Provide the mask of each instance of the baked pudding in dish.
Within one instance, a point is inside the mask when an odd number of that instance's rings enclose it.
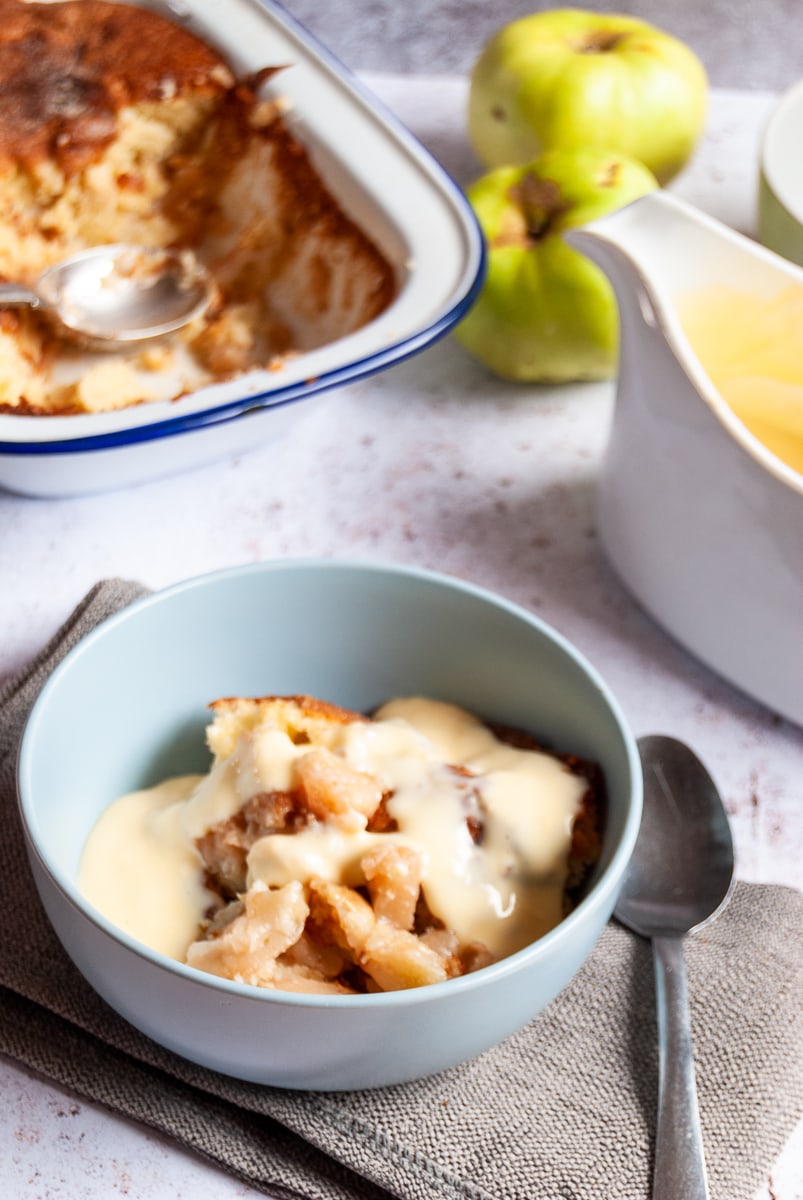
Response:
[[[206,735],[214,759],[208,775],[183,776],[121,798],[106,809],[86,843],[80,871],[84,897],[125,932],[161,952],[213,975],[279,991],[343,994],[401,990],[446,981],[512,955],[555,927],[571,909],[602,849],[603,789],[600,769],[579,758],[548,753],[529,735],[489,726],[458,706],[419,697],[402,697],[384,705],[369,718],[306,696],[219,699]]]
[[[218,298],[209,313],[182,331],[134,352],[90,354],[63,341],[43,316],[24,309],[0,309],[0,411],[30,415],[92,412],[175,397],[256,368],[280,368],[287,357],[327,344],[364,326],[391,304],[396,289],[393,266],[336,200],[286,121],[280,96],[265,86],[276,70],[270,65],[239,80],[222,56],[195,34],[151,10],[108,0],[0,1],[0,277],[32,286],[43,269],[88,246],[118,242],[192,249],[214,277]]]

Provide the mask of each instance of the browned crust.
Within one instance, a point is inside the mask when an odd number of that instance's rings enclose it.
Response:
[[[31,165],[44,160],[54,160],[67,172],[78,170],[97,157],[115,136],[117,112],[126,105],[190,92],[222,96],[233,82],[223,60],[210,46],[156,12],[103,0],[64,0],[56,4],[25,3],[20,0],[0,0],[0,162]]]
[[[237,81],[222,57],[199,38],[155,12],[110,0],[59,0],[58,4],[0,0],[0,171],[25,201],[26,187],[32,191],[30,209],[18,221],[13,205],[8,224],[24,237],[29,225],[44,242],[58,236],[58,224],[49,224],[51,173],[41,171],[42,163],[54,164],[64,180],[81,183],[85,168],[102,162],[121,130],[119,109],[146,105],[155,116],[183,97],[191,97],[176,125],[176,138],[157,166],[164,192],[154,204],[179,245],[209,249],[214,261],[208,263],[219,285],[222,313],[211,313],[189,347],[199,366],[212,379],[227,379],[338,335],[341,326],[360,327],[388,307],[396,291],[395,271],[374,243],[340,207],[280,114],[282,105],[259,96],[262,83],[282,67],[271,66]],[[27,348],[34,381],[16,381],[17,395],[5,394],[0,413],[22,416],[68,416],[83,413],[83,404],[69,392],[57,395],[47,373],[60,349],[56,331],[32,313],[0,315],[0,332]],[[256,166],[262,163],[271,196],[272,219],[255,219],[244,228],[242,243],[230,244],[231,227],[237,223],[221,191],[253,147]],[[251,342],[233,337],[225,319],[240,306],[254,309]],[[113,186],[123,191],[144,186],[135,166],[118,174]],[[301,333],[283,316],[291,310]],[[42,381],[45,395],[34,394]],[[343,262],[354,264],[350,276]]]

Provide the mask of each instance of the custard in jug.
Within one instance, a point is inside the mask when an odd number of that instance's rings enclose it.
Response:
[[[770,296],[719,285],[691,290],[677,297],[677,311],[683,330],[708,377],[736,416],[764,446],[797,472],[803,474],[803,285],[789,284]]]

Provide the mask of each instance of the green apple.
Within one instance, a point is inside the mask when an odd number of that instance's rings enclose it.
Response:
[[[618,310],[613,290],[602,271],[562,239],[563,231],[590,222],[658,187],[653,173],[636,160],[598,149],[551,151],[526,167],[508,166],[492,170],[468,188],[466,193],[483,231],[487,250],[487,273],[479,295],[453,333],[462,346],[498,376],[516,381],[549,382],[607,378],[615,374],[618,348]]]
[[[488,42],[476,62],[469,84],[468,133],[480,161],[487,167],[529,162],[548,149],[575,146],[599,147],[632,156],[648,166],[662,185],[676,175],[690,158],[702,131],[706,115],[708,86],[705,70],[697,56],[683,42],[643,21],[625,15],[596,13],[575,9],[557,9],[526,16],[503,27]]]

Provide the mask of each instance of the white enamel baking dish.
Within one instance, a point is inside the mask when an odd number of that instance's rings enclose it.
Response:
[[[380,316],[358,331],[287,362],[280,371],[254,371],[233,381],[206,387],[174,401],[157,402],[112,412],[53,417],[0,414],[0,488],[37,496],[73,495],[128,486],[244,451],[278,437],[301,416],[300,402],[323,396],[328,390],[378,371],[418,351],[448,331],[466,311],[481,283],[484,261],[482,236],[462,191],[418,141],[348,71],[277,3],[266,0],[172,0],[159,6],[222,49],[238,71],[247,72],[271,64],[293,64],[281,74],[281,92],[290,102],[289,120],[331,191],[396,267],[398,296]]]

